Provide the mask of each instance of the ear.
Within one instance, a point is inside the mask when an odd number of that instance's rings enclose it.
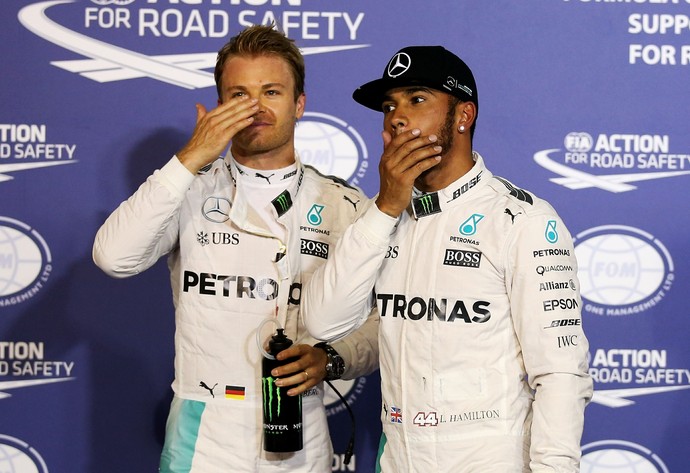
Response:
[[[476,118],[476,112],[477,110],[475,104],[472,102],[466,101],[468,102],[460,102],[456,105],[455,122],[455,129],[462,125],[469,131],[474,122]]]
[[[302,92],[297,98],[296,102],[296,106],[295,119],[298,120],[303,116],[305,108],[306,100],[306,94]]]

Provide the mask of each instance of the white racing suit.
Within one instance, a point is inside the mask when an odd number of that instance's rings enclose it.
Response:
[[[303,395],[304,449],[294,454],[269,454],[262,450],[262,419],[261,356],[255,336],[258,326],[268,318],[277,319],[294,343],[315,343],[301,324],[298,315],[302,284],[328,257],[336,240],[355,218],[366,198],[361,192],[297,162],[297,179],[273,201],[275,219],[286,227],[287,243],[275,237],[252,209],[231,158],[214,162],[194,177],[175,157],[153,175],[109,217],[97,234],[93,250],[94,262],[112,277],[129,277],[144,271],[164,255],[168,257],[176,320],[174,397],[169,415],[160,471],[167,473],[204,473],[226,471],[261,472],[330,472],[333,458],[323,400],[323,383]],[[378,368],[377,339],[377,318],[373,316],[363,329],[333,346],[346,361],[346,379],[367,374]],[[271,323],[265,330],[267,336],[276,329]]]
[[[577,266],[571,235],[550,204],[492,175],[476,152],[472,170],[442,191],[423,195],[415,193],[410,207],[397,222],[379,211],[372,201],[363,216],[348,229],[329,262],[320,269],[303,292],[302,305],[307,329],[319,339],[332,340],[348,332],[362,322],[373,293],[380,315],[379,340],[383,403],[381,417],[384,432],[379,453],[380,470],[386,473],[421,472],[481,473],[536,472],[578,472],[585,406],[593,391],[587,363],[588,342],[582,330]],[[325,302],[335,305],[340,311],[319,311]]]

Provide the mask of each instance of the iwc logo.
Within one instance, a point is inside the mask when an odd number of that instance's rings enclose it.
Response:
[[[336,176],[353,184],[359,186],[367,171],[369,163],[367,149],[362,138],[354,128],[345,122],[333,116],[325,114],[306,111],[295,130],[295,145],[301,160],[305,164],[311,165],[323,174]]]
[[[52,271],[52,261],[49,247],[41,235],[34,229],[22,222],[5,217],[0,217],[0,307],[15,305],[29,300],[43,288]]]
[[[575,251],[579,265],[578,275],[581,283],[581,296],[588,302],[583,306],[586,311],[598,315],[617,316],[641,313],[658,304],[666,295],[671,288],[674,280],[674,263],[666,247],[655,236],[636,228],[619,225],[608,225],[593,228],[582,232],[575,237]]]
[[[27,443],[16,438],[0,434],[0,471],[14,473],[48,473],[48,469],[43,459],[37,451]]]

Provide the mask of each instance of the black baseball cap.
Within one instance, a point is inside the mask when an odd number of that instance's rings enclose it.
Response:
[[[444,92],[454,96],[463,101],[473,102],[478,110],[478,101],[476,84],[472,72],[465,62],[442,46],[411,46],[399,50],[390,60],[384,70],[382,78],[366,83],[354,91],[353,99],[362,105],[376,111],[380,111],[383,100],[388,90],[399,87],[419,85]]]

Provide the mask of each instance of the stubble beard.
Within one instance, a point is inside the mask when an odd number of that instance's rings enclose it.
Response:
[[[441,153],[444,154],[448,152],[453,145],[454,137],[455,107],[449,107],[443,124],[437,132],[437,141],[433,146],[441,146]],[[416,182],[423,183],[429,175],[442,170],[441,162],[440,164],[429,169],[420,174]]]
[[[278,149],[283,147],[294,140],[294,133],[286,124],[280,127],[271,126],[267,129],[257,130],[250,128],[240,131],[235,137],[234,142],[239,152],[246,156],[251,156],[264,154]]]

